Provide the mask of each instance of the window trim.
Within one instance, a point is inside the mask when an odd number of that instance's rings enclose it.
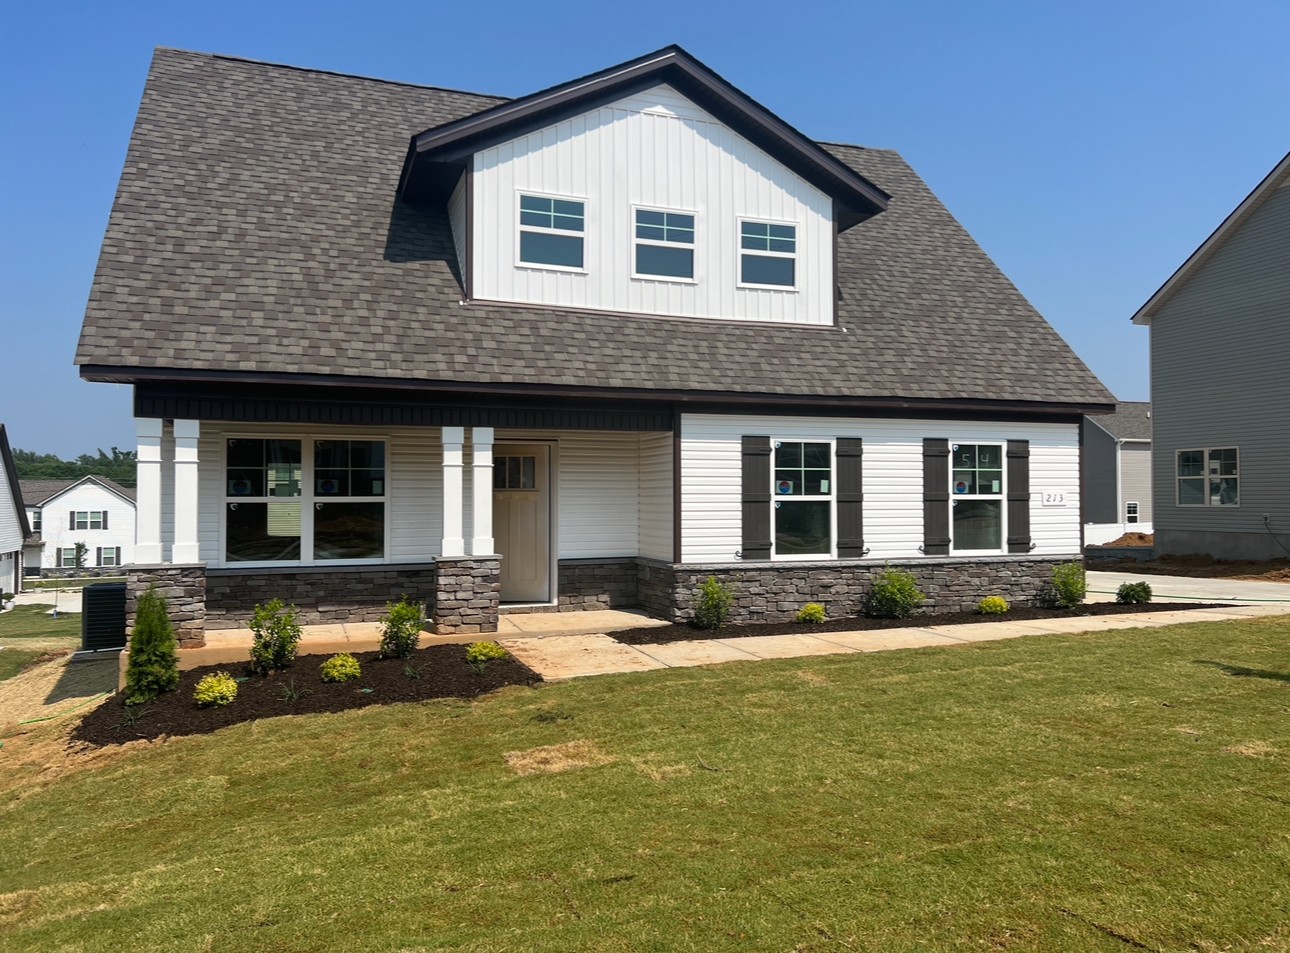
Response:
[[[1224,446],[1186,447],[1175,451],[1174,485],[1175,489],[1175,506],[1187,508],[1214,507],[1225,509],[1236,509],[1241,507],[1241,466],[1239,445]],[[1237,502],[1228,504],[1211,502],[1208,482],[1212,479],[1234,479],[1237,483]],[[1209,456],[1211,452],[1229,450],[1236,454],[1236,473],[1229,475],[1220,474],[1215,477],[1209,473]],[[1202,455],[1202,468],[1204,472],[1199,476],[1182,477],[1179,473],[1180,457],[1182,453],[1193,453],[1199,451]],[[1198,503],[1182,503],[1181,498],[1181,483],[1183,479],[1192,480],[1200,479],[1203,483],[1202,501]]]
[[[121,546],[106,546],[99,548],[98,568],[120,568],[121,564]],[[103,562],[103,555],[112,554],[113,562]]]
[[[1140,507],[1138,501],[1126,501],[1125,505],[1124,520],[1126,524],[1136,524],[1140,522]]]
[[[770,435],[769,481],[770,505],[770,560],[780,562],[802,562],[823,561],[837,559],[837,448],[836,437],[814,437]],[[828,502],[830,515],[829,521],[830,547],[828,553],[799,554],[778,554],[777,549],[777,538],[775,514],[777,497],[774,491],[776,479],[775,453],[779,444],[786,443],[827,444],[829,448],[830,470],[830,494],[794,497],[790,499],[778,498],[778,502]]]
[[[1007,440],[973,439],[950,439],[947,477],[948,507],[948,533],[950,541],[948,551],[949,556],[993,556],[1008,553],[1008,473]],[[997,447],[999,451],[1000,463],[1001,491],[997,494],[955,494],[954,489],[954,448],[964,445]],[[996,549],[960,549],[956,547],[954,505],[957,500],[998,502],[1000,509],[1000,546]]]
[[[741,215],[737,217],[734,241],[734,246],[736,255],[735,266],[736,287],[743,289],[776,291],[786,293],[797,293],[800,289],[800,247],[802,228],[802,223],[798,221],[771,219],[773,218]],[[744,223],[790,226],[794,228],[794,252],[790,253],[782,252],[745,250],[742,245]],[[743,281],[742,277],[743,271],[742,264],[745,253],[759,257],[789,259],[794,262],[794,283],[790,285],[764,284]]]
[[[631,204],[630,229],[629,273],[633,280],[694,285],[699,284],[699,258],[698,251],[699,215],[697,211],[640,204]],[[641,211],[690,216],[694,221],[693,238],[689,244],[640,238],[636,235],[637,224],[637,214]],[[674,249],[681,248],[690,249],[692,256],[692,275],[688,277],[662,275],[637,272],[637,246],[642,244],[657,247]]]
[[[104,527],[107,510],[89,510],[83,511],[75,510],[74,527],[74,532],[93,531],[101,531]],[[82,526],[81,514],[85,515],[84,525]],[[94,519],[97,514],[98,520]],[[97,522],[97,527],[93,524]]]
[[[285,567],[328,568],[361,565],[381,565],[395,562],[391,557],[391,543],[393,489],[391,478],[391,435],[383,432],[332,431],[306,434],[280,432],[247,432],[238,430],[219,433],[218,477],[224,492],[219,496],[220,512],[218,531],[218,561],[209,563],[212,567],[243,569]],[[231,498],[227,495],[228,441],[234,439],[293,440],[301,442],[301,497],[272,498],[277,500],[298,499],[301,503],[301,558],[297,560],[261,561],[228,560],[227,555],[227,505]],[[362,498],[366,500],[381,500],[386,506],[384,522],[383,556],[351,559],[319,560],[313,558],[314,510],[313,503],[319,502],[314,493],[314,444],[321,440],[363,440],[385,442],[384,496]],[[265,497],[246,498],[248,502],[263,502]],[[311,558],[305,560],[306,540]],[[349,498],[328,498],[341,503]]]
[[[589,239],[590,228],[589,215],[590,201],[584,197],[517,188],[515,192],[514,209],[514,256],[516,268],[579,274],[589,274],[588,261],[588,251],[591,246]],[[576,234],[582,242],[583,265],[578,267],[526,261],[522,259],[521,244],[523,231],[568,238]],[[522,224],[522,201],[523,197],[575,202],[583,205],[583,230],[576,233],[567,230]]]
[[[58,547],[56,550],[56,563],[54,568],[76,568],[75,553],[75,546],[70,547]],[[65,555],[69,553],[72,555],[69,561]]]
[[[30,520],[30,528],[33,534],[42,532],[43,523],[43,510],[40,508],[33,508]]]

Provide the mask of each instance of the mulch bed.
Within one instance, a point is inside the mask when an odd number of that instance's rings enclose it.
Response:
[[[324,683],[318,669],[327,656],[299,656],[289,670],[267,677],[252,675],[244,664],[206,666],[180,673],[179,687],[145,706],[131,725],[121,692],[85,716],[71,736],[75,740],[101,746],[142,739],[208,733],[238,723],[277,716],[341,711],[375,705],[443,698],[473,698],[509,685],[531,685],[542,681],[540,676],[512,657],[490,661],[483,674],[477,674],[464,659],[464,645],[438,645],[416,650],[408,659],[380,659],[377,652],[353,653],[362,668],[360,679],[341,683]],[[194,687],[203,676],[224,670],[241,679],[236,700],[228,705],[200,709],[193,700]],[[286,699],[288,687],[302,692],[294,701]],[[408,676],[407,668],[417,673],[417,677]]]
[[[1004,615],[983,615],[973,611],[938,614],[919,614],[906,619],[892,619],[860,617],[827,620],[822,623],[800,623],[794,622],[733,624],[723,626],[718,630],[699,629],[687,623],[625,629],[607,633],[616,640],[628,645],[662,644],[684,641],[847,631],[859,631],[955,624],[1028,621],[1147,612],[1223,608],[1230,604],[1206,604],[1189,602],[1180,604],[1160,603],[1125,605],[1114,603],[1087,603],[1070,610],[1045,608],[1013,607]]]

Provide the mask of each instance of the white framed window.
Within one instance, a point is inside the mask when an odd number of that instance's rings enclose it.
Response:
[[[1125,505],[1125,521],[1128,523],[1139,523],[1139,506],[1138,502],[1128,501]]]
[[[792,290],[796,288],[797,224],[746,219],[739,219],[740,243],[739,286]]]
[[[777,439],[773,441],[771,501],[772,559],[816,559],[832,557],[835,548],[836,530],[834,464],[834,443],[830,440]]]
[[[380,562],[388,550],[386,441],[355,437],[285,438],[254,436],[228,438],[225,443],[225,499],[223,533],[223,558],[228,563],[259,564],[306,564],[331,561]]]
[[[1005,490],[1004,445],[999,443],[960,443],[951,445],[950,499],[951,553],[980,554],[1003,552],[1005,539]]]
[[[1178,506],[1239,506],[1239,448],[1201,448],[1176,451],[1176,502]]]
[[[74,530],[98,530],[105,529],[107,525],[106,511],[73,511],[70,522],[70,528]]]
[[[695,257],[696,217],[694,213],[635,207],[633,217],[634,228],[633,243],[633,277],[657,280],[695,281]]]
[[[30,524],[33,533],[40,533],[42,526],[42,510],[36,509],[32,511]]]
[[[70,568],[76,566],[76,551],[75,547],[58,548],[56,563],[58,568]]]
[[[121,551],[120,547],[99,547],[97,550],[97,564],[101,567],[117,567],[121,565]]]
[[[518,261],[521,265],[575,271],[585,271],[585,200],[528,193],[518,193]]]

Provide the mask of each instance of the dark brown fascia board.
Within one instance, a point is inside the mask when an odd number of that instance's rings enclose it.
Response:
[[[401,179],[401,190],[408,191],[417,159],[456,163],[489,146],[661,82],[670,82],[762,147],[781,154],[789,166],[847,206],[848,214],[841,219],[844,229],[886,209],[891,196],[731,84],[680,47],[672,45],[614,67],[493,107],[413,136]]]
[[[26,512],[26,507],[21,493],[21,489],[15,463],[13,459],[5,425],[0,423],[0,461],[4,467],[10,488],[10,492],[17,512],[17,517],[24,542],[31,537],[32,533]]]
[[[972,399],[890,397],[833,397],[752,392],[702,391],[431,380],[419,381],[339,375],[273,372],[220,371],[116,366],[87,364],[80,367],[80,376],[87,381],[137,384],[151,382],[185,383],[254,384],[277,386],[366,388],[403,393],[442,394],[542,398],[601,399],[676,403],[695,413],[701,407],[723,408],[752,407],[798,407],[827,413],[873,411],[920,413],[935,416],[943,412],[1020,415],[1026,417],[1072,417],[1110,412],[1115,404]]]

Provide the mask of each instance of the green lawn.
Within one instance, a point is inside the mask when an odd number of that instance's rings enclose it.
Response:
[[[40,647],[47,650],[60,648],[75,649],[81,645],[81,615],[64,613],[57,618],[49,614],[50,605],[20,605],[7,612],[0,614],[0,645],[20,649],[32,649],[32,643],[39,642]]]
[[[20,672],[36,659],[47,653],[43,651],[23,650],[6,647],[0,650],[0,682],[11,678]]]
[[[260,722],[131,750],[51,779],[49,765],[0,777],[0,942],[2,950],[429,951],[869,950],[1198,951],[1290,950],[1290,619],[1121,631],[1082,637],[1037,637],[959,647],[730,665],[588,679],[506,693],[475,703],[434,703]],[[505,754],[577,742],[570,750],[597,764],[577,770],[520,777]]]

